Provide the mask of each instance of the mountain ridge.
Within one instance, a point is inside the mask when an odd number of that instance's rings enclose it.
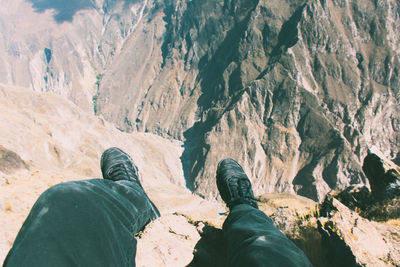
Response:
[[[360,166],[368,147],[375,146],[389,158],[399,158],[399,64],[399,4],[390,0],[377,3],[373,1],[248,1],[232,0],[211,2],[159,1],[128,2],[118,1],[100,1],[92,2],[94,8],[81,10],[75,13],[72,21],[39,23],[40,27],[53,29],[42,41],[31,48],[34,54],[22,48],[23,38],[18,42],[3,42],[1,56],[16,66],[21,65],[21,56],[28,63],[30,70],[7,66],[0,74],[0,82],[10,84],[21,83],[5,77],[25,77],[21,85],[39,91],[52,91],[69,99],[88,112],[95,112],[125,131],[149,132],[185,142],[185,150],[182,158],[188,188],[205,197],[213,198],[217,195],[211,171],[220,158],[228,156],[235,157],[249,173],[258,193],[279,191],[296,193],[320,201],[332,189],[342,189],[348,185],[367,183]],[[30,14],[35,14],[39,21],[48,21],[58,13],[49,9],[39,14],[31,7]],[[9,10],[16,12],[18,4],[28,12],[28,2],[18,1]],[[37,38],[37,30],[25,37],[30,40]],[[71,51],[73,56],[64,59],[65,51]],[[15,23],[24,21],[16,16]],[[54,32],[58,38],[50,41]],[[6,56],[3,51],[14,51]],[[30,86],[27,78],[33,80]]]

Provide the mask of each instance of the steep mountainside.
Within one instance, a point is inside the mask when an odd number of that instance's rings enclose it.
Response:
[[[183,141],[185,150],[181,156],[187,187],[204,196],[213,197],[217,194],[214,179],[216,165],[221,158],[229,156],[238,160],[251,175],[256,194],[267,192],[293,192],[320,201],[332,188],[344,188],[350,184],[367,183],[360,166],[368,147],[375,146],[389,158],[399,160],[400,134],[400,47],[400,3],[394,0],[323,0],[295,1],[283,0],[143,1],[84,1],[73,10],[53,5],[51,1],[1,1],[1,29],[0,58],[5,64],[0,67],[0,82],[19,85],[39,91],[51,91],[64,95],[86,110],[95,112],[125,131],[144,131]],[[21,10],[30,15],[21,16]]]
[[[218,160],[227,155],[239,160],[252,175],[257,193],[283,191],[295,192],[316,200],[322,199],[332,188],[365,182],[360,163],[368,147],[376,146],[390,158],[398,157],[400,144],[399,79],[400,64],[399,59],[400,7],[398,1],[231,1],[166,1],[163,6],[155,4],[133,35],[133,42],[122,50],[122,58],[106,72],[99,89],[98,112],[125,130],[148,131],[186,141],[183,159],[188,187],[205,196],[215,196],[215,185],[211,182]],[[139,42],[147,45],[138,53]],[[124,69],[129,69],[126,74],[118,73]],[[163,17],[165,29],[160,24]]]
[[[144,3],[130,0],[122,1],[84,1],[18,0],[14,1],[0,0],[0,61],[4,63],[0,67],[0,82],[4,84],[10,84],[42,92],[51,91],[70,99],[89,112],[93,111],[93,97],[96,93],[99,82],[108,64],[113,61],[115,55],[119,53],[125,41],[142,17],[144,10]]]

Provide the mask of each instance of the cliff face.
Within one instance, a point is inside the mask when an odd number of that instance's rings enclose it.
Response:
[[[115,122],[123,129],[155,132],[162,135],[185,140],[184,164],[188,187],[205,196],[215,196],[214,176],[217,162],[223,157],[228,156],[238,159],[252,175],[257,193],[283,191],[295,192],[319,201],[334,187],[344,188],[350,184],[366,182],[360,167],[367,148],[375,145],[390,158],[398,156],[400,139],[399,86],[399,4],[395,1],[238,1],[166,1],[163,7],[147,14],[147,22],[142,24],[142,32],[134,33],[144,39],[154,36],[142,52],[134,52],[137,42],[125,47],[127,55],[140,54],[139,61],[129,56],[131,70],[119,80],[116,70],[110,75],[106,74],[100,88],[99,109],[101,114]],[[165,31],[159,32],[160,16],[164,16]],[[132,79],[130,85],[123,82],[131,76],[141,79]],[[126,101],[120,102],[121,95],[127,96]]]
[[[93,112],[93,99],[96,95],[98,84],[107,66],[119,52],[126,39],[142,16],[144,9],[143,4],[136,1],[64,1],[52,1],[18,0],[14,1],[0,0],[0,59],[2,63],[0,67],[0,83],[20,86],[40,92],[55,92],[73,101],[88,112]]]
[[[183,163],[187,186],[201,195],[211,197],[217,195],[214,180],[217,161],[228,156],[237,159],[251,175],[256,194],[267,192],[293,192],[320,201],[332,188],[343,188],[350,184],[367,183],[360,167],[368,147],[375,146],[389,158],[399,157],[400,137],[400,82],[399,78],[400,8],[398,1],[346,0],[281,1],[241,0],[215,1],[149,1],[89,1],[71,15],[57,17],[57,8],[53,6],[30,7],[28,2],[16,1],[40,21],[28,35],[22,35],[22,30],[14,30],[12,38],[3,36],[4,43],[1,49],[9,52],[0,72],[1,83],[16,83],[37,90],[49,90],[66,96],[82,107],[94,111],[125,131],[144,131],[184,141]],[[21,48],[23,42],[35,44],[29,48]],[[19,9],[14,3],[7,11]],[[11,23],[4,17],[1,26]]]

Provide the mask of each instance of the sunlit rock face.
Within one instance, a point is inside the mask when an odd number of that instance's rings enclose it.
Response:
[[[37,91],[51,91],[67,97],[84,109],[102,116],[122,130],[150,132],[169,138],[178,139],[184,142],[184,151],[181,158],[188,187],[204,197],[216,197],[215,174],[218,161],[225,157],[231,157],[239,161],[250,175],[257,195],[267,192],[292,192],[320,201],[333,188],[343,188],[351,184],[367,183],[360,166],[368,147],[377,147],[388,158],[399,158],[400,136],[400,61],[400,7],[398,1],[347,0],[303,1],[262,0],[198,1],[79,1],[75,8],[67,10],[53,1],[14,1],[5,5],[6,0],[1,0],[0,33],[0,82],[28,87]]]
[[[147,58],[130,64],[133,70],[125,79],[117,79],[117,69],[109,76],[105,73],[104,82],[100,87],[99,111],[125,130],[148,131],[184,140],[186,149],[183,158],[188,187],[205,196],[216,196],[214,178],[217,162],[224,157],[233,157],[243,164],[252,177],[257,193],[282,191],[295,192],[319,201],[333,188],[343,188],[351,184],[367,182],[359,167],[368,147],[375,146],[392,158],[399,154],[399,50],[398,46],[399,20],[399,6],[397,2],[347,1],[208,1],[165,3],[162,12],[149,15],[149,25],[157,25],[161,14],[166,27],[162,35],[157,35],[140,55]],[[113,92],[120,88],[130,101],[121,103]],[[132,86],[123,86],[122,82],[139,73],[147,74],[131,81]],[[139,87],[142,82],[144,91],[126,89]],[[128,53],[139,53],[132,47]],[[144,26],[143,33],[152,32]]]
[[[38,91],[51,91],[70,99],[89,112],[93,112],[93,96],[96,95],[98,84],[107,66],[119,52],[130,32],[143,13],[144,4],[131,0],[109,1],[93,1],[89,0],[81,1],[21,0],[12,1],[0,0],[0,59],[2,63],[0,67],[0,83],[15,85]]]

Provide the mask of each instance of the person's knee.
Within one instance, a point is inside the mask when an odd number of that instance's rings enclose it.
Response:
[[[61,183],[53,186],[48,189],[44,192],[45,195],[49,195],[50,196],[56,194],[64,194],[74,192],[79,192],[80,190],[81,185],[77,184],[75,184],[72,182],[64,182],[66,183]]]
[[[43,202],[56,204],[58,203],[67,201],[69,199],[73,199],[80,198],[78,197],[85,194],[85,189],[83,185],[79,183],[73,182],[65,182],[67,183],[62,183],[55,185],[51,187],[41,194],[40,198],[39,196],[38,202]]]

